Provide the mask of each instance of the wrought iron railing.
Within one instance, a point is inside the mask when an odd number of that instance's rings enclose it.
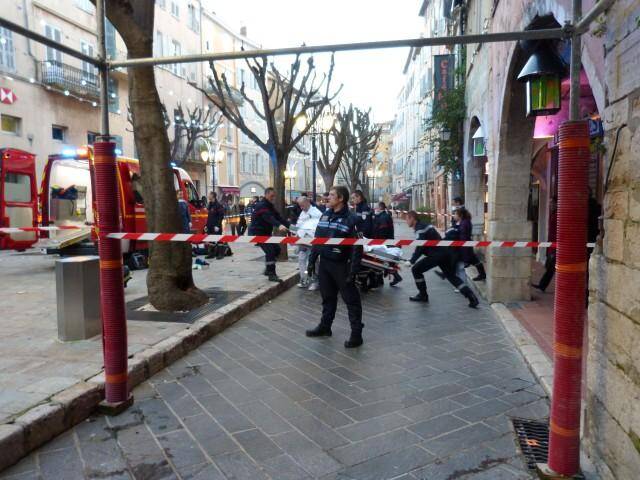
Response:
[[[87,98],[95,99],[99,99],[100,95],[100,84],[98,75],[92,72],[81,69],[53,60],[40,62],[40,80],[43,84],[56,87],[62,90],[68,91]]]

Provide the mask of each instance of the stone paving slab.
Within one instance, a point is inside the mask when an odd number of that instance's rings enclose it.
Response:
[[[92,417],[1,474],[2,480],[29,478],[54,479],[53,467],[66,468],[65,478],[273,479],[378,480],[531,478],[516,447],[509,416],[542,419],[549,415],[547,398],[490,307],[483,303],[478,310],[470,310],[462,297],[434,275],[428,275],[431,305],[413,304],[406,301],[414,288],[407,276],[400,288],[385,287],[364,296],[365,346],[355,351],[344,350],[342,343],[349,331],[344,307],[341,303],[331,338],[308,339],[303,331],[318,322],[320,294],[293,289],[267,303],[135,389],[136,404],[117,418]]]

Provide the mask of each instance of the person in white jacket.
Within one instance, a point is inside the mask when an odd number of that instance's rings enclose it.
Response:
[[[299,216],[296,224],[297,236],[302,238],[307,237],[313,237],[322,213],[319,209],[312,205],[308,197],[302,196],[297,199],[298,204],[302,210]],[[306,271],[307,269],[308,259],[311,252],[311,247],[300,245],[297,247],[298,259],[298,265],[300,272],[300,282],[297,287],[304,288],[311,290],[318,290],[318,280],[315,273],[312,278],[308,278]]]

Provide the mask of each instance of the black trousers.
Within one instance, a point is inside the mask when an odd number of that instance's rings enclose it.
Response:
[[[438,266],[444,274],[446,279],[456,288],[465,283],[455,274],[455,266],[457,259],[445,250],[431,255],[423,257],[413,265],[412,272],[416,285],[419,291],[426,294],[427,291],[426,282],[423,274],[429,270]]]
[[[276,262],[281,250],[280,245],[276,244],[268,244],[260,244],[260,248],[262,249],[265,254],[265,262],[266,268],[265,270],[267,274],[276,274]]]
[[[242,221],[245,220],[241,218],[237,228],[237,234],[240,236],[244,235],[244,234],[247,229],[247,225],[246,221]]]
[[[357,332],[361,332],[363,327],[362,320],[362,307],[360,294],[354,281],[348,281],[349,265],[345,262],[332,261],[321,257],[318,272],[321,296],[322,296],[322,311],[321,324],[331,327],[336,313],[339,292],[347,307],[349,319],[352,331]]]
[[[549,249],[546,256],[545,265],[545,271],[538,284],[541,290],[544,291],[548,287],[552,280],[555,272],[556,260],[556,251]]]

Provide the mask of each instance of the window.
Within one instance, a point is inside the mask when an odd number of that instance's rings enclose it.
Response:
[[[12,32],[4,27],[0,27],[0,69],[11,72],[15,71],[15,53],[14,49]]]
[[[190,182],[185,182],[188,197],[188,201],[194,205],[200,202],[200,199],[197,188]]]
[[[179,5],[177,0],[172,0],[171,3],[171,14],[178,19],[179,19]]]
[[[97,85],[97,68],[87,62],[82,61],[82,77],[83,81],[92,85]],[[81,44],[81,49],[82,53],[92,57],[94,56],[94,46],[86,42],[82,41]]]
[[[252,172],[255,174],[259,174],[261,173],[260,168],[261,158],[260,160],[260,155],[256,153],[255,156],[254,160],[252,163]]]
[[[241,157],[241,173],[249,173],[249,171],[247,165],[247,154],[246,152],[242,152]]]
[[[5,201],[10,202],[29,202],[32,200],[31,189],[31,176],[23,174],[7,172],[5,176]]]
[[[172,40],[172,55],[177,56],[181,55],[182,50],[181,49],[181,44],[176,40]],[[184,65],[180,64],[171,64],[170,66],[170,70],[176,75],[180,75],[181,71],[184,72]]]
[[[190,29],[197,33],[199,32],[200,28],[198,16],[198,12],[193,4],[189,4],[188,7],[188,25]]]
[[[0,117],[1,131],[4,133],[12,134],[17,136],[21,135],[21,119],[13,116],[2,114]]]
[[[75,0],[75,5],[79,8],[83,10],[88,13],[93,14],[95,10],[94,6],[90,0]]]
[[[166,9],[166,0],[155,0],[156,5],[161,8],[164,9]]]
[[[108,88],[109,102],[108,109],[109,107],[109,112],[114,113],[120,113],[119,100],[119,95],[118,80],[109,77],[108,82]]]
[[[66,137],[67,128],[62,126],[54,125],[52,125],[52,139],[57,141],[64,142]]]
[[[88,131],[87,134],[87,144],[89,145],[93,145],[95,142],[97,137],[101,135],[100,134],[96,132]]]
[[[119,135],[112,135],[112,141],[116,143],[116,147],[115,151],[116,155],[122,155],[123,153],[123,137]]]
[[[115,28],[111,22],[107,20],[105,26],[105,40],[107,57],[110,59],[117,59],[116,36],[116,32]]]
[[[159,31],[156,31],[155,41],[153,46],[154,56],[159,57],[164,56],[164,43],[165,41],[163,33]]]
[[[233,141],[233,128],[230,122],[227,122],[226,127],[226,141],[230,143],[234,142]]]
[[[62,42],[62,34],[61,30],[57,28],[50,25],[45,25],[45,36],[50,39],[60,43]],[[54,62],[62,62],[62,52],[56,49],[46,46],[46,53],[45,57],[47,61]]]
[[[235,169],[233,152],[227,152],[227,169],[228,179],[229,185],[235,185]]]

